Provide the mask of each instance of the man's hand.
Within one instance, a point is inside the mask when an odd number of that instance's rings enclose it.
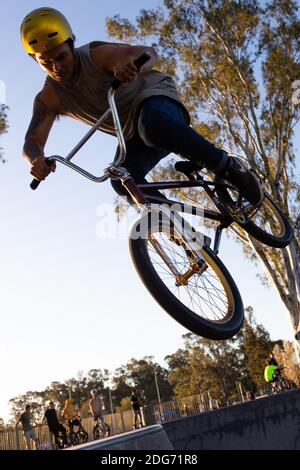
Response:
[[[126,56],[117,62],[113,69],[114,74],[115,78],[116,78],[122,82],[122,86],[126,87],[129,83],[135,79],[140,72],[141,70],[142,69],[138,70],[137,67],[133,64],[137,57],[131,56]]]
[[[46,162],[44,157],[36,157],[31,163],[31,170],[30,172],[32,176],[36,179],[40,181],[42,181],[48,176],[50,172],[54,172],[56,168],[56,164],[55,161],[51,162],[51,163],[50,167]]]

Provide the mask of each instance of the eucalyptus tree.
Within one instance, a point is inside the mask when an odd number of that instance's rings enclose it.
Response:
[[[178,84],[181,95],[191,114],[194,128],[217,145],[246,158],[253,169],[261,175],[266,189],[274,200],[280,205],[294,228],[294,237],[289,246],[283,249],[268,248],[240,230],[239,226],[234,226],[233,237],[242,243],[244,253],[252,260],[260,263],[264,270],[261,281],[274,287],[288,311],[295,333],[300,330],[300,274],[299,265],[300,247],[299,243],[300,227],[300,197],[294,136],[300,113],[300,64],[299,60],[300,42],[300,26],[298,4],[292,0],[273,0],[266,2],[255,0],[165,0],[162,5],[150,10],[142,10],[134,23],[117,15],[107,19],[107,32],[113,37],[123,42],[148,44],[157,48],[161,58],[157,66],[172,75]],[[262,217],[260,223],[272,233],[278,230],[272,220]],[[172,175],[174,167],[168,166],[153,173],[154,177]]]

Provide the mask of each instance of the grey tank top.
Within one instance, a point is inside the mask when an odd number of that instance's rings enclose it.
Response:
[[[57,94],[65,111],[63,114],[67,115],[91,125],[93,125],[108,108],[107,96],[107,92],[114,78],[113,74],[102,69],[96,66],[93,61],[90,54],[90,49],[109,43],[100,41],[95,41],[75,49],[75,53],[77,61],[77,70],[74,78],[68,82],[60,83],[54,80],[50,77],[46,77],[46,82],[51,83]],[[133,135],[135,114],[140,103],[146,98],[157,95],[161,95],[169,97],[181,103],[176,87],[171,77],[161,72],[152,69],[142,73],[132,82],[126,87],[120,87],[115,94],[115,99],[125,139],[126,140],[130,139]],[[112,118],[110,115],[109,117],[101,126],[100,130],[115,135]],[[187,116],[188,118],[188,113],[182,104]]]

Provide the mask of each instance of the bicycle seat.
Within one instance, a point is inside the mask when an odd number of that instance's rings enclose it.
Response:
[[[177,161],[174,166],[175,170],[184,174],[188,178],[192,176],[192,172],[193,173],[197,171],[200,171],[203,167],[198,164],[194,162],[188,161]]]

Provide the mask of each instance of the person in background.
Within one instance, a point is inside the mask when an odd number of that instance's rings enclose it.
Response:
[[[39,440],[32,424],[31,423],[31,414],[30,412],[31,408],[29,404],[27,404],[25,408],[25,412],[22,413],[19,417],[15,425],[15,430],[17,427],[19,422],[21,422],[23,428],[25,441],[26,441],[26,446],[27,450],[31,450],[31,440],[33,440],[35,444],[36,451],[39,445]]]
[[[132,392],[131,399],[131,403],[134,414],[134,428],[137,429],[139,428],[138,422],[138,418],[141,426],[143,426],[143,422],[142,417],[139,400],[138,395],[136,390],[134,389]]]
[[[49,404],[47,411],[46,409],[41,425],[45,420],[46,418],[48,426],[50,432],[53,433],[56,443],[60,432],[62,433],[65,444],[67,443],[67,440],[66,429],[58,420],[57,413],[56,411],[54,402],[51,401]]]
[[[103,405],[102,401],[96,389],[94,387],[91,391],[92,398],[91,398],[89,403],[90,411],[93,416],[94,420],[94,425],[97,425],[98,421],[98,419],[100,419],[102,427],[104,433],[109,433],[109,429],[104,419],[103,412],[102,414]]]
[[[268,365],[270,365],[277,366],[278,368],[278,363],[273,354],[274,353],[270,353],[269,358]]]
[[[66,420],[71,431],[72,433],[73,431],[73,427],[76,426],[81,427],[81,423],[78,415],[73,404],[71,399],[66,399],[65,402],[64,408],[61,414],[64,419]]]

